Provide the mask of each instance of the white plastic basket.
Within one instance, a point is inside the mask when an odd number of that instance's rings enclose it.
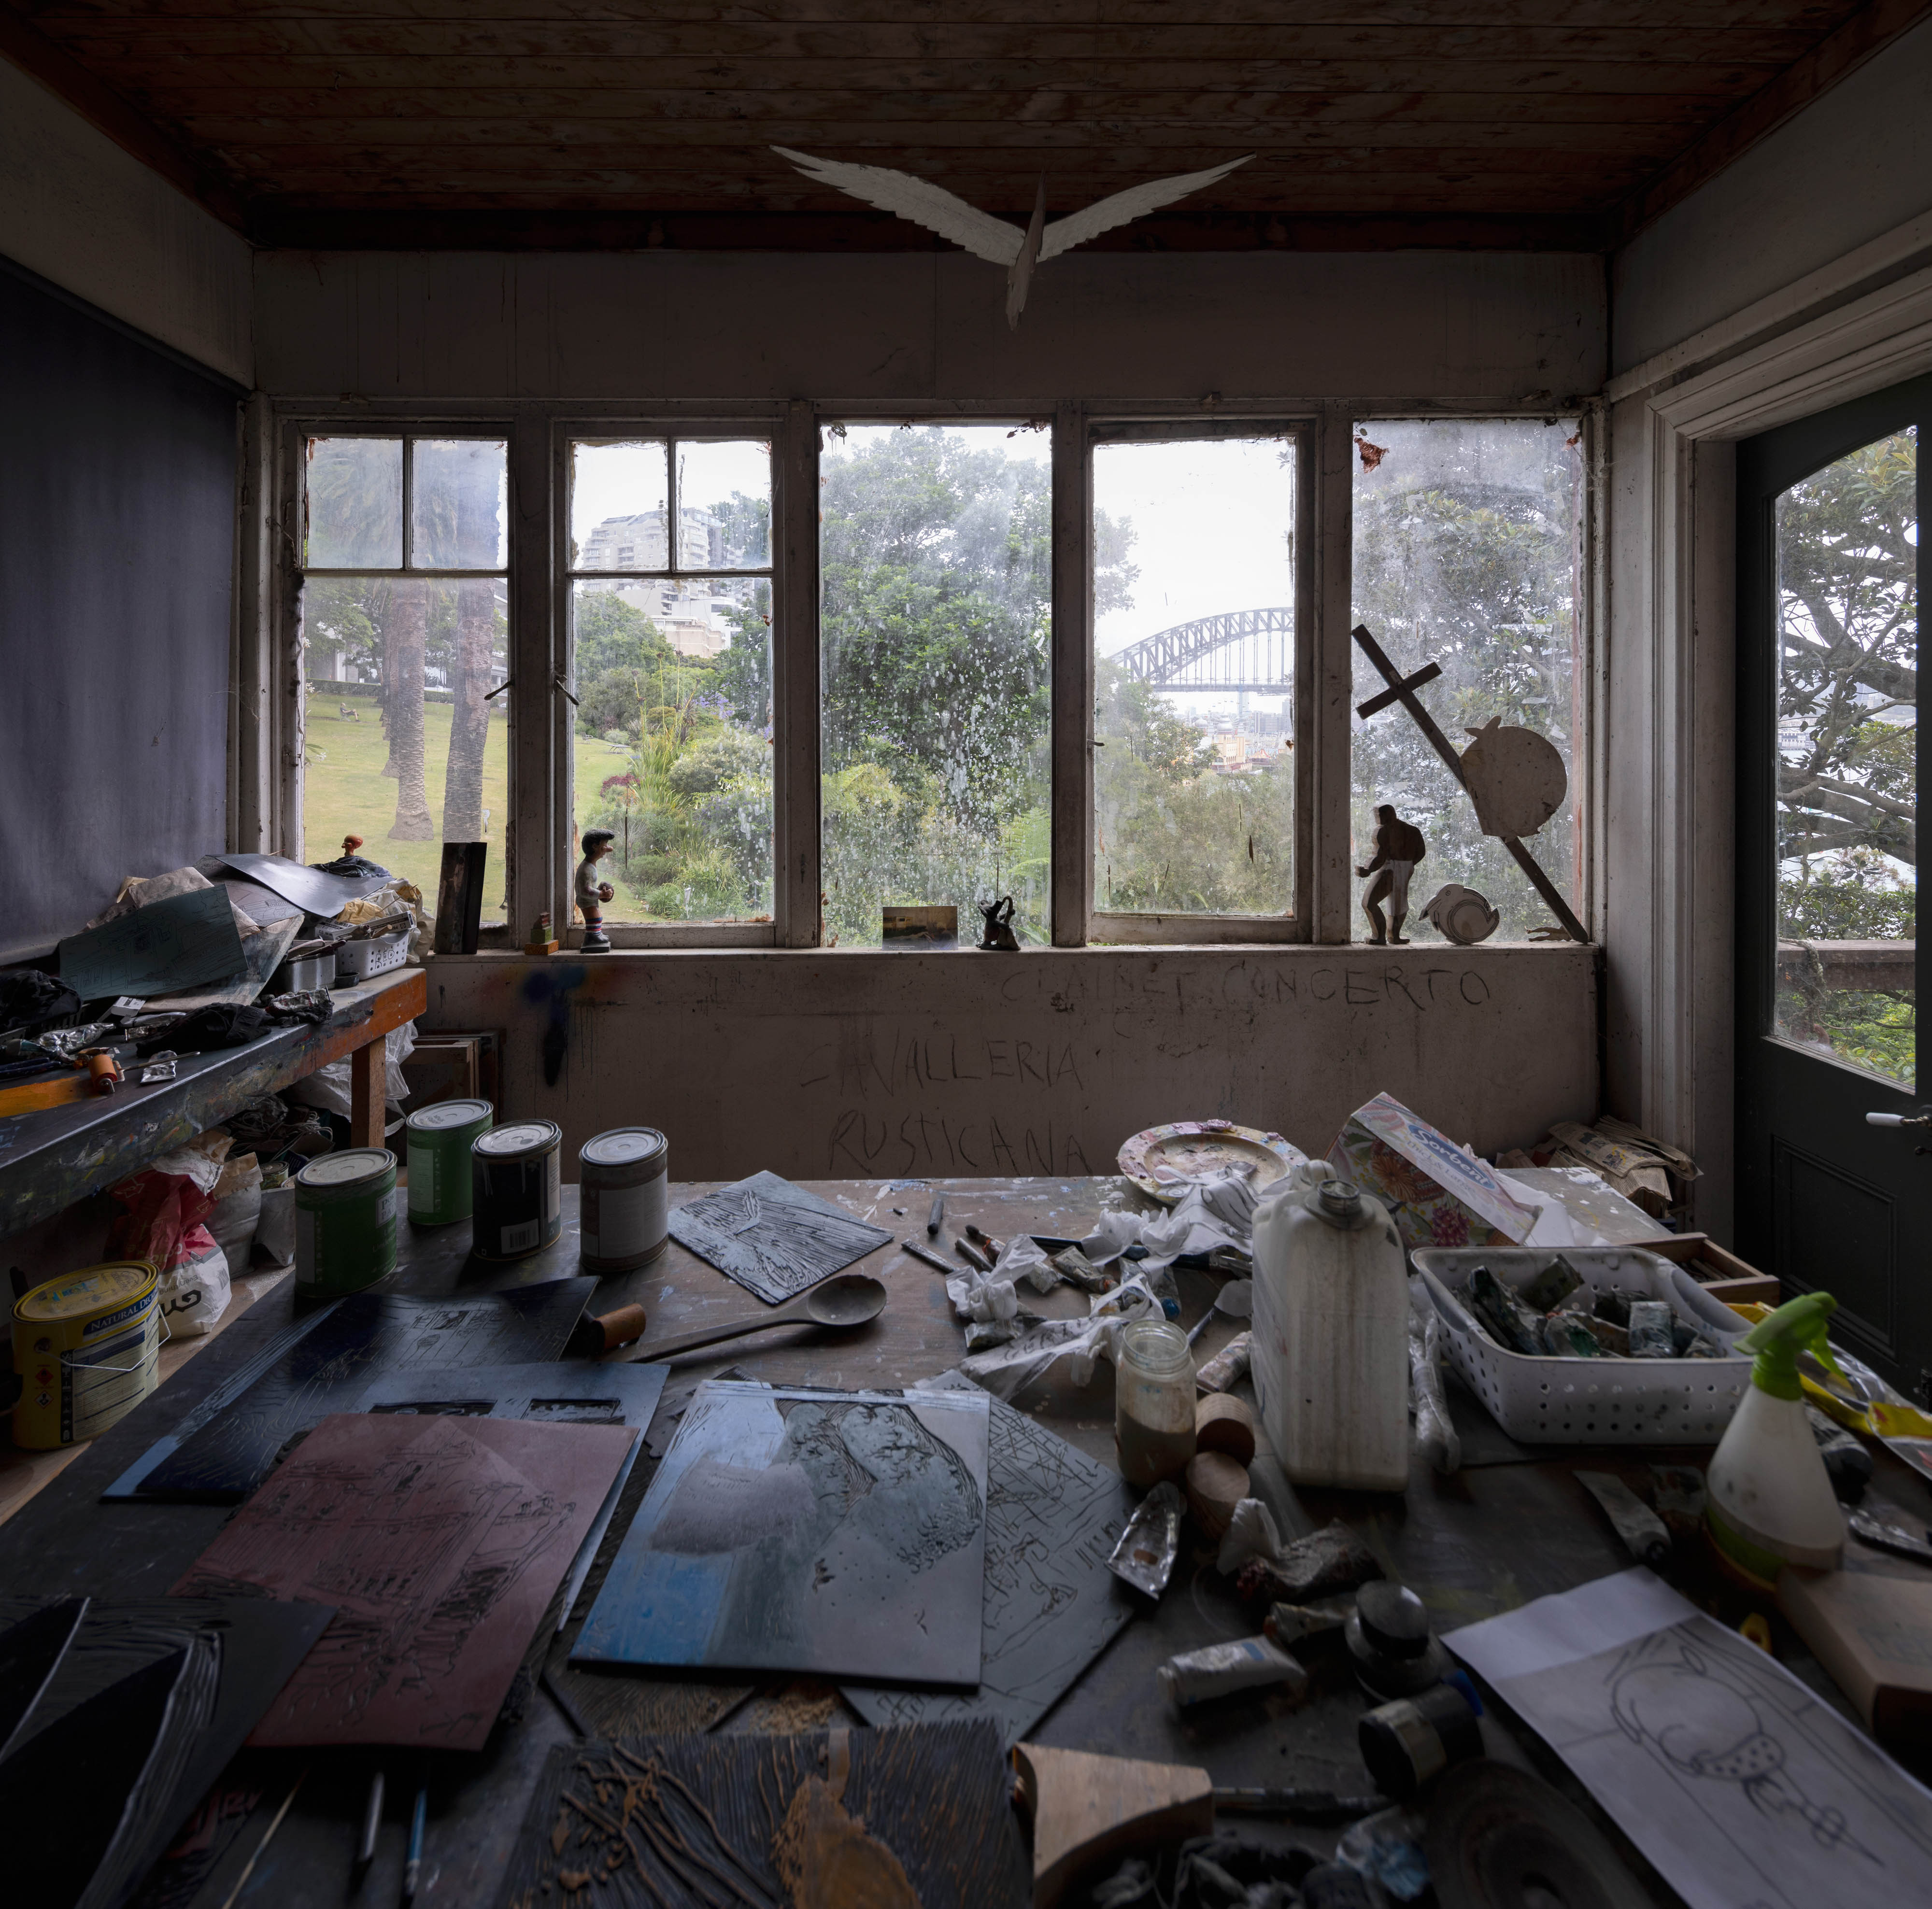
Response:
[[[345,942],[338,948],[337,979],[339,984],[358,983],[404,965],[407,960],[409,935],[406,930],[386,937]]]
[[[1751,1359],[1738,1354],[1722,1359],[1586,1359],[1522,1355],[1497,1346],[1474,1323],[1462,1299],[1474,1269],[1485,1265],[1504,1283],[1520,1290],[1550,1264],[1549,1248],[1422,1249],[1412,1259],[1442,1321],[1450,1359],[1509,1436],[1524,1443],[1610,1444],[1714,1444],[1721,1437],[1750,1381]],[[1564,1248],[1562,1256],[1598,1293],[1666,1300],[1678,1317],[1725,1342],[1748,1329],[1746,1320],[1704,1290],[1684,1270],[1653,1253],[1627,1248]]]

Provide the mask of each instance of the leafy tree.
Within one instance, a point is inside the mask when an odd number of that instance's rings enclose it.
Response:
[[[1405,676],[1434,661],[1443,675],[1420,694],[1454,745],[1466,747],[1466,731],[1496,717],[1547,736],[1570,763],[1574,738],[1572,695],[1582,484],[1574,423],[1523,421],[1438,421],[1375,424],[1354,484],[1354,608]],[[1412,914],[1444,881],[1461,881],[1484,892],[1502,915],[1504,937],[1549,920],[1548,910],[1498,840],[1481,835],[1471,802],[1405,712],[1396,706],[1355,726],[1353,742],[1354,826],[1358,861],[1369,859],[1376,805],[1388,802],[1424,831],[1430,853],[1412,897]],[[1573,799],[1527,844],[1560,889],[1574,889]],[[1354,667],[1355,700],[1362,701],[1386,685],[1359,655]]]
[[[638,732],[641,711],[650,703],[663,701],[654,689],[679,668],[682,662],[650,619],[612,590],[580,592],[573,602],[574,673],[578,701],[574,723],[579,734],[601,736],[614,730],[634,737]]]

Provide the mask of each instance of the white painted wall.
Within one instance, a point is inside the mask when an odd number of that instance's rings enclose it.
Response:
[[[136,328],[245,385],[253,383],[251,249],[242,237],[104,135],[28,75],[0,58],[0,253]]]
[[[1221,1117],[1279,1131],[1310,1152],[1325,1152],[1349,1110],[1385,1089],[1453,1136],[1487,1152],[1536,1140],[1555,1120],[1592,1117],[1597,1107],[1595,952],[1573,946],[1450,947],[1035,951],[1015,956],[772,951],[431,960],[428,1027],[503,1032],[502,1106],[518,1116],[554,1119],[565,1130],[568,1178],[582,1141],[614,1125],[653,1124],[669,1136],[674,1179],[737,1177],[765,1167],[794,1177],[1111,1173],[1118,1145],[1137,1130],[1177,1119]],[[544,1081],[543,1041],[554,1025],[566,1041],[556,1083]]]
[[[650,251],[623,254],[264,253],[257,259],[256,333],[261,386],[276,396],[506,400],[993,400],[1046,403],[1058,398],[1276,400],[1358,396],[1378,400],[1562,398],[1599,389],[1605,372],[1605,304],[1601,261],[1592,256],[1415,252],[1384,254],[1066,254],[1040,271],[1018,333],[1005,326],[1004,273],[963,254],[808,255]]]
[[[1639,235],[1612,262],[1612,371],[1622,372],[1932,209],[1932,19],[1898,39]]]

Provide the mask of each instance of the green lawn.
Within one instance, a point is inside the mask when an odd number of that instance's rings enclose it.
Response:
[[[304,860],[315,863],[334,858],[345,834],[364,837],[363,854],[418,886],[433,912],[441,859],[440,841],[394,841],[388,834],[395,813],[395,783],[382,773],[387,753],[376,706],[371,701],[353,700],[354,720],[340,714],[345,698],[332,685],[313,685],[308,700],[303,817]],[[486,916],[501,913],[502,842],[507,818],[508,721],[493,714],[485,754],[484,782],[484,833],[491,850]],[[624,769],[627,754],[616,745],[579,736],[574,742],[575,786],[580,817],[589,813],[601,781]],[[426,794],[430,810],[440,826],[452,705],[432,701],[425,705]]]

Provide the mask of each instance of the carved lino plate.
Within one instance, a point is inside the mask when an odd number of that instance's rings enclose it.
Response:
[[[1190,1176],[1243,1162],[1254,1164],[1253,1186],[1258,1194],[1307,1157],[1280,1133],[1252,1129],[1220,1119],[1171,1123],[1145,1130],[1124,1142],[1117,1157],[1120,1171],[1141,1191],[1166,1205],[1177,1204],[1184,1190],[1178,1182]]]

